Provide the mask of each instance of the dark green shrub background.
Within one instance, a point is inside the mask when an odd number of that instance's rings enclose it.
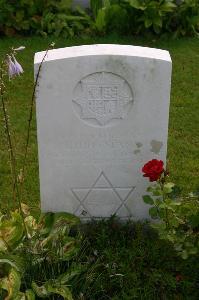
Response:
[[[72,0],[4,0],[0,0],[0,34],[11,36],[18,34],[24,35],[29,34],[38,34],[44,36],[50,34],[67,37],[81,34],[81,32],[99,34],[105,34],[113,31],[125,34],[142,34],[150,32],[157,35],[161,35],[167,33],[174,36],[195,35],[199,35],[199,0],[90,0],[90,5],[91,9],[86,11],[79,7],[72,7]]]

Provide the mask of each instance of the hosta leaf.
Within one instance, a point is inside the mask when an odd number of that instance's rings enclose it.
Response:
[[[29,290],[26,290],[25,295],[26,295],[26,299],[29,300],[35,300],[35,294],[31,289],[27,289]]]
[[[65,299],[63,300],[73,300],[72,294],[71,293],[68,287],[66,286],[56,286],[48,285],[47,288],[48,292],[60,295]]]
[[[71,293],[68,287],[64,285],[61,285],[57,283],[52,281],[53,282],[47,282],[43,285],[39,287],[35,282],[32,282],[32,286],[33,290],[36,294],[38,297],[42,298],[46,298],[53,294],[57,294],[62,296],[65,300],[73,300],[72,294]]]
[[[78,247],[77,243],[75,239],[71,237],[67,237],[64,241],[64,245],[63,246],[60,250],[60,258],[63,260],[67,260],[69,259],[77,253]]]
[[[49,233],[51,230],[53,225],[54,219],[54,214],[50,212],[49,213],[45,213],[40,216],[39,225],[38,225],[40,229],[40,233],[41,235],[45,235]]]
[[[12,255],[8,254],[0,253],[0,264],[7,264],[16,269],[18,272],[23,273],[25,268],[25,263],[22,257],[20,257],[16,255]]]
[[[31,216],[27,216],[24,221],[25,221],[27,233],[28,233],[29,238],[33,237],[36,233],[36,231],[38,227],[38,225],[35,218],[34,217],[30,215]]]
[[[11,249],[16,247],[22,240],[24,235],[24,229],[23,220],[20,214],[16,211],[11,213],[11,218],[9,219],[5,219],[1,222],[0,227],[0,240],[1,238],[0,247],[3,243],[2,242],[3,239],[4,244]],[[0,249],[2,252],[3,250],[4,249]]]
[[[54,214],[54,218],[53,229],[54,229],[65,226],[71,226],[69,227],[80,224],[80,219],[77,217],[69,213],[62,212],[60,213],[56,213]]]
[[[1,279],[0,280],[0,289],[6,290],[8,293],[6,300],[16,299],[17,294],[18,295],[20,288],[21,282],[21,278],[19,272],[17,272],[15,268],[11,268],[10,272],[9,272],[8,276]]]
[[[13,300],[26,300],[26,297],[24,293],[20,292],[15,296],[16,297],[11,299]]]
[[[74,277],[78,275],[82,272],[82,268],[78,267],[75,268],[74,266],[74,270],[70,270],[67,272],[62,274],[57,278],[57,282],[58,282],[62,285],[63,285],[69,282]]]
[[[47,291],[46,287],[45,286],[45,285],[40,286],[40,288],[33,280],[32,284],[32,288],[34,292],[38,297],[43,298],[49,297],[51,293]]]

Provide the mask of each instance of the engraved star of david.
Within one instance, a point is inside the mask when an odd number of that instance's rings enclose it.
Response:
[[[132,216],[131,212],[129,208],[126,203],[133,191],[134,191],[135,187],[117,187],[113,186],[111,182],[108,178],[103,171],[102,171],[95,181],[91,187],[71,188],[71,190],[74,196],[79,203],[79,205],[73,213],[82,217],[90,218],[97,217],[109,217],[114,214],[123,217],[128,218]],[[102,211],[103,211],[103,215],[101,216]]]

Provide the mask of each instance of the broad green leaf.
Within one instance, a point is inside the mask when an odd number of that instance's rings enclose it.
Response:
[[[161,17],[157,17],[153,19],[153,24],[159,27],[162,27],[162,18]]]
[[[161,189],[159,188],[161,187],[157,187],[157,188],[153,190],[152,194],[154,195],[152,196],[159,196],[163,195],[163,193]]]
[[[38,296],[38,297],[43,298],[49,297],[51,293],[47,291],[46,287],[44,286],[46,285],[38,286],[33,280],[32,285],[33,292]]]
[[[16,297],[11,299],[13,300],[26,300],[26,295],[23,293],[22,292],[18,292],[19,293],[15,296]]]
[[[183,259],[187,259],[188,257],[188,252],[185,250],[183,250],[181,255]]]
[[[25,295],[26,295],[26,299],[29,300],[35,300],[35,294],[31,289],[27,289],[29,290],[26,290]]]
[[[23,273],[25,269],[25,262],[23,258],[24,257],[18,256],[20,255],[15,255],[0,253],[0,265],[3,264],[7,264],[16,269],[18,272]]]
[[[153,205],[154,204],[154,200],[148,195],[144,195],[143,197],[143,201],[147,204]]]
[[[45,213],[40,216],[39,225],[38,225],[40,230],[40,234],[43,235],[44,235],[48,234],[51,230],[53,225],[54,219],[54,214],[50,212],[49,213]]]
[[[69,213],[62,212],[60,213],[55,213],[54,215],[54,219],[53,228],[60,227],[62,227],[66,225],[68,226],[72,226],[80,224],[80,219],[74,215],[73,215]]]
[[[199,226],[199,214],[195,215],[191,215],[188,219],[192,227],[195,228]]]
[[[105,30],[106,26],[106,10],[102,8],[102,9],[99,10],[96,18],[95,25],[96,29],[100,32],[103,32]]]
[[[9,219],[5,219],[1,222],[0,227],[0,246],[2,246],[2,248],[0,248],[0,251],[4,251],[3,249],[6,244],[6,248],[10,248],[12,249],[16,247],[22,240],[24,235],[24,226],[22,216],[16,211],[11,213],[11,218]],[[4,246],[3,244],[4,242]]]
[[[19,292],[21,284],[21,278],[19,272],[17,272],[15,268],[11,268],[10,272],[9,272],[8,276],[1,279],[0,280],[0,289],[6,290],[8,293],[6,300],[12,300],[16,299],[16,297]]]
[[[188,253],[194,255],[197,254],[198,250],[196,247],[195,247],[191,247],[188,252],[190,252]]]
[[[164,184],[163,191],[164,193],[168,194],[172,192],[173,188],[175,185],[176,184],[169,182],[171,183],[168,183]]]
[[[25,221],[26,227],[26,228],[28,235],[29,238],[33,237],[36,233],[37,228],[38,230],[38,225],[35,218],[34,217],[30,215],[31,216],[27,216],[24,221]]]
[[[152,24],[152,20],[147,18],[145,18],[144,23],[145,24],[145,28],[149,28]]]
[[[75,267],[74,270],[70,270],[67,272],[62,274],[57,278],[57,282],[58,282],[62,285],[64,285],[70,281],[74,277],[80,274],[81,274],[82,270],[83,269],[79,267]]]
[[[73,298],[71,292],[67,286],[60,285],[56,286],[55,286],[48,284],[47,287],[48,292],[51,293],[61,295],[64,299],[65,300],[73,300]]]
[[[149,213],[152,218],[156,218],[158,215],[158,209],[156,207],[152,207],[149,209]]]
[[[146,6],[142,5],[140,1],[138,0],[130,0],[129,3],[132,7],[137,9],[144,10],[146,9]]]
[[[176,7],[176,6],[173,2],[165,1],[161,6],[161,10],[165,12],[172,12]]]

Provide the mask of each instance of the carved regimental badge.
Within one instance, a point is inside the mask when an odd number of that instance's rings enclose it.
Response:
[[[86,121],[91,124],[100,125],[102,126],[113,121],[124,119],[131,107],[133,103],[133,94],[131,89],[129,85],[126,80],[119,76],[115,74],[107,72],[98,72],[89,75],[81,80],[75,88],[73,101],[74,107],[79,116]]]

